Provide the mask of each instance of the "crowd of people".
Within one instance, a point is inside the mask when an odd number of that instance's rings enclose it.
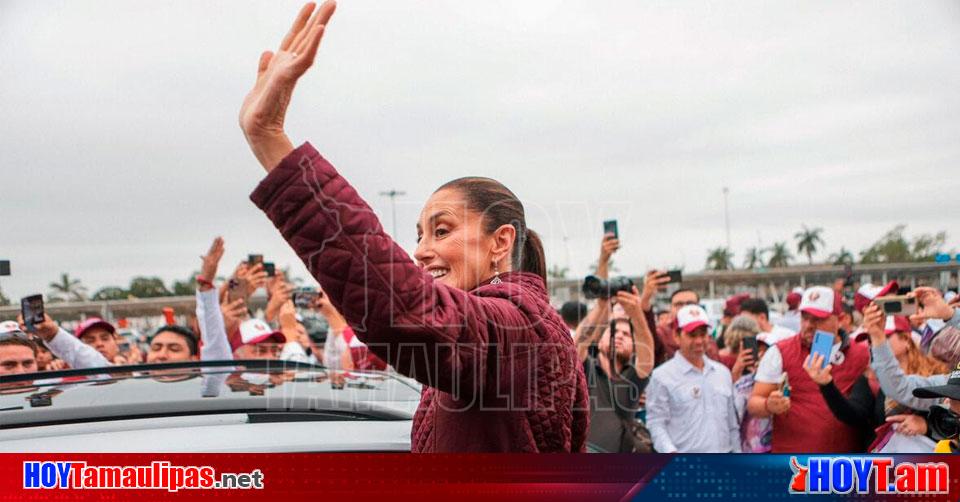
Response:
[[[320,290],[310,292],[309,303],[299,308],[294,305],[295,288],[280,271],[268,275],[263,263],[241,262],[230,277],[217,287],[214,283],[224,251],[224,240],[218,236],[202,259],[201,272],[197,277],[196,310],[186,325],[168,324],[156,329],[148,339],[145,351],[122,337],[116,325],[108,320],[92,317],[83,320],[70,332],[45,313],[43,322],[27,324],[21,313],[17,321],[0,322],[0,375],[9,374],[188,361],[267,359],[297,361],[323,365],[333,370],[385,370],[386,364],[369,351],[354,335],[353,330]],[[324,317],[328,327],[325,342],[319,345],[308,335],[300,311],[313,311]],[[267,290],[268,304],[259,319],[249,307],[250,297],[260,289]]]
[[[651,301],[669,280],[664,271],[652,271],[645,277],[642,290],[620,291],[590,308],[580,302],[567,302],[560,310],[573,334],[589,383],[591,395],[590,442],[603,450],[625,452],[852,452],[919,453],[956,447],[956,441],[950,442],[960,407],[960,329],[960,300],[955,293],[921,286],[906,294],[920,306],[913,316],[887,315],[875,300],[905,292],[894,281],[882,286],[862,285],[848,302],[845,281],[790,291],[786,298],[786,311],[774,317],[767,302],[746,292],[727,298],[722,319],[712,328],[696,292],[680,287],[671,291],[668,307],[656,311]],[[597,274],[606,279],[609,258],[620,246],[613,234],[604,236]],[[815,333],[824,331],[832,338],[829,356],[811,351]]]
[[[931,422],[954,418],[960,410],[960,383],[950,361],[960,358],[960,311],[957,294],[920,286],[910,293],[921,307],[910,317],[885,314],[873,300],[899,292],[895,281],[883,286],[863,285],[848,302],[841,284],[796,289],[786,296],[786,311],[777,316],[764,300],[743,292],[728,298],[720,322],[711,322],[695,291],[678,287],[668,292],[668,278],[663,271],[650,271],[639,286],[596,300],[593,305],[567,301],[558,311],[569,330],[586,378],[589,401],[588,443],[599,452],[873,452],[900,453],[933,451],[951,429]],[[87,318],[69,332],[48,316],[29,330],[23,319],[0,323],[0,374],[200,360],[280,359],[321,364],[332,370],[394,370],[363,343],[321,289],[310,294],[310,303],[294,302],[295,287],[279,272],[268,274],[262,263],[241,262],[226,281],[215,284],[225,244],[218,236],[202,259],[196,294],[196,311],[187,325],[168,324],[155,330],[142,353],[134,347],[121,351],[123,341],[115,324],[101,318]],[[300,314],[307,308],[323,316],[329,328],[325,342],[318,343],[308,335]],[[597,274],[606,279],[610,258],[620,247],[615,235],[605,235]],[[810,349],[817,330],[834,336],[828,362]],[[258,318],[246,305],[259,288],[267,291],[268,303]],[[957,442],[946,442],[938,448],[955,451]]]

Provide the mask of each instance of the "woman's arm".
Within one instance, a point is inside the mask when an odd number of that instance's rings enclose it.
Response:
[[[487,382],[508,392],[512,384],[504,378],[513,368],[487,368],[488,362],[513,361],[511,343],[549,353],[566,366],[575,364],[569,337],[559,338],[547,312],[520,311],[526,304],[521,288],[540,288],[529,294],[545,294],[544,285],[528,282],[508,298],[487,297],[443,285],[419,267],[385,232],[371,209],[350,184],[308,143],[276,160],[288,146],[283,131],[283,117],[296,81],[312,63],[325,27],[336,5],[328,0],[310,20],[311,6],[305,7],[275,55],[267,51],[261,57],[256,84],[241,109],[240,123],[249,143],[269,174],[251,195],[311,271],[333,303],[368,348],[401,373],[446,392],[473,393]],[[488,357],[490,347],[494,345],[496,358]]]
[[[874,428],[880,423],[874,413],[875,403],[875,398],[865,376],[861,375],[855,382],[848,399],[841,393],[832,380],[826,384],[819,386],[821,393],[835,417],[842,422],[856,428]]]

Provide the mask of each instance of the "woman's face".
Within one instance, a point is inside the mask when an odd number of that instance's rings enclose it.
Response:
[[[509,271],[509,259],[502,259],[509,254],[510,246],[504,251],[501,233],[513,228],[506,224],[491,235],[487,235],[483,227],[482,215],[469,209],[465,200],[457,189],[444,189],[434,193],[427,202],[420,215],[420,220],[417,224],[418,246],[414,255],[417,262],[437,280],[449,286],[464,290],[471,290],[494,274],[494,260],[498,265],[497,272]],[[509,232],[511,244],[513,232]]]

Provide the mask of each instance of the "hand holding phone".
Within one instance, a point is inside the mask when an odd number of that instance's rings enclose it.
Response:
[[[259,263],[263,263],[263,255],[261,254],[250,254],[248,255],[248,259],[247,261],[249,266],[252,267]]]
[[[668,283],[678,283],[678,284],[682,282],[682,269],[676,269],[674,270],[670,270],[666,272],[666,275],[669,279]]]
[[[295,306],[302,309],[313,308],[316,301],[321,295],[318,291],[301,288],[293,293],[293,301]]]
[[[902,295],[891,295],[877,298],[873,301],[878,304],[886,315],[901,315],[909,317],[917,313],[917,301],[914,296]]]
[[[42,295],[37,294],[21,298],[21,312],[23,320],[28,332],[32,333],[36,331],[36,326],[44,322],[45,314],[44,303]]]
[[[835,335],[825,331],[817,330],[815,333],[811,348],[810,356],[812,357],[816,354],[822,356],[823,360],[821,365],[821,369],[831,362],[831,354],[834,343]]]
[[[246,300],[246,295],[247,283],[246,279],[240,278],[232,278],[228,283],[228,304],[240,300]]]
[[[603,227],[604,235],[612,234],[614,239],[619,239],[618,229],[618,225],[617,220],[607,220],[603,222]]]

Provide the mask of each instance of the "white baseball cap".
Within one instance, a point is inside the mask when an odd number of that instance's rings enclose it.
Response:
[[[282,332],[271,329],[269,325],[264,321],[259,319],[249,319],[241,323],[239,330],[240,333],[239,346],[246,345],[252,345],[269,341],[277,343],[286,343],[286,338]]]
[[[19,325],[16,321],[5,321],[0,323],[0,334],[3,334],[15,332],[22,332]]]
[[[700,327],[709,325],[707,314],[703,308],[698,305],[686,305],[677,312],[677,321],[679,329],[685,333],[689,333]]]
[[[899,287],[897,281],[891,281],[883,286],[874,285],[870,283],[866,283],[859,288],[854,297],[854,307],[857,311],[862,312],[868,304],[876,298],[888,295],[897,291]]]
[[[836,295],[833,289],[822,286],[813,286],[804,291],[799,307],[800,311],[814,316],[820,318],[826,318],[832,315],[839,315],[842,310],[842,305],[840,297]]]

